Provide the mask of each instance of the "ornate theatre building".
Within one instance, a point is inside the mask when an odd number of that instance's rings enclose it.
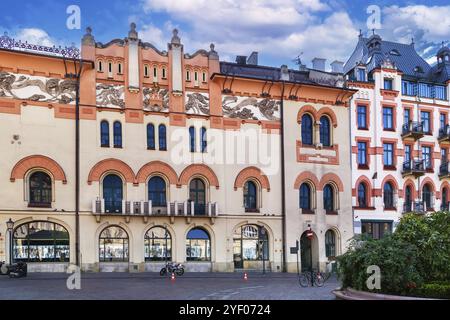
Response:
[[[344,89],[342,73],[303,68],[296,70],[258,66],[257,55],[237,58],[236,63],[221,62],[214,47],[187,54],[176,29],[166,51],[162,51],[140,40],[133,23],[127,37],[104,44],[95,41],[90,28],[82,40],[81,53],[73,48],[47,48],[21,43],[5,36],[1,38],[0,63],[0,260],[27,261],[30,271],[64,272],[70,264],[77,264],[87,271],[158,271],[166,260],[185,263],[188,271],[230,272],[240,270],[296,271],[300,268],[327,268],[345,249],[347,240],[353,236],[351,156],[349,101],[355,90]]]

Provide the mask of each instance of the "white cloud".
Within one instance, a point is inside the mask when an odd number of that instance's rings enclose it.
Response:
[[[33,44],[37,44],[52,47],[52,46],[57,44],[56,41],[51,38],[47,32],[41,29],[35,28],[25,28],[17,31],[14,36],[17,40],[28,41],[26,42]]]

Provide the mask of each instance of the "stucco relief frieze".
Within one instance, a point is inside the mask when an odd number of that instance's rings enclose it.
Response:
[[[148,111],[161,112],[169,112],[169,89],[164,89],[157,87],[151,88],[143,88],[143,98],[144,110]]]
[[[276,121],[280,120],[280,101],[267,98],[244,97],[230,96],[222,96],[222,105],[223,113],[225,117],[242,119],[263,120]]]
[[[210,113],[209,99],[209,95],[204,93],[192,92],[187,92],[186,95],[185,109],[187,114],[209,115]]]
[[[40,102],[54,102],[62,104],[73,104],[75,101],[75,93],[76,83],[72,80],[65,80],[53,78],[49,78],[38,76],[33,76],[21,74],[16,74],[5,72],[0,72],[0,97],[7,97],[17,99],[28,100]]]
[[[125,94],[124,85],[116,85],[100,83],[97,83],[96,88],[96,102],[97,106],[103,107],[118,108],[124,108],[125,106],[124,98]]]

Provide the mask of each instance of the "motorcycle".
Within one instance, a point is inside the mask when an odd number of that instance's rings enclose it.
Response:
[[[19,278],[26,277],[27,275],[27,264],[23,262],[19,262],[10,266],[9,267],[9,274],[10,278]]]
[[[165,276],[165,275],[174,273],[178,276],[182,276],[184,273],[184,265],[183,265],[179,263],[169,262],[162,268],[160,272],[160,276]]]

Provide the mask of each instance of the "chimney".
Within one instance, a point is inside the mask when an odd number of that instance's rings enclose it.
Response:
[[[237,56],[236,59],[236,63],[240,65],[246,65],[247,60],[247,56]]]
[[[325,67],[326,59],[320,58],[314,58],[312,61],[313,65],[313,69],[321,71],[325,71]]]
[[[289,71],[288,67],[286,65],[282,65],[280,71],[280,80],[283,81],[288,81],[290,80]]]
[[[248,59],[247,60],[247,64],[252,65],[258,65],[258,52],[254,52],[256,51],[252,52]]]
[[[343,73],[343,69],[344,63],[340,61],[336,61],[338,60],[335,61],[331,63],[332,71],[332,72],[337,73]]]

